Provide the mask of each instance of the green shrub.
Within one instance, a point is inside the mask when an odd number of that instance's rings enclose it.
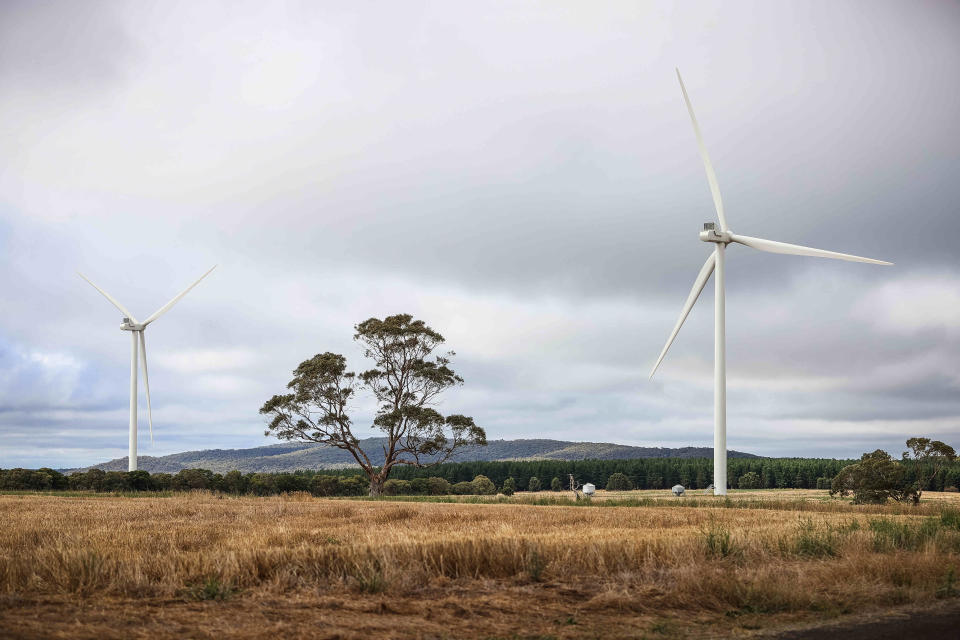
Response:
[[[558,477],[554,477],[551,482],[551,491],[562,491],[562,485],[560,480]]]
[[[501,492],[507,496],[511,496],[515,493],[516,489],[516,485],[515,481],[512,477],[508,477],[504,482]]]
[[[483,475],[477,475],[472,482],[474,493],[481,495],[494,495],[497,491],[496,487],[492,481],[487,477]]]
[[[839,555],[840,537],[838,531],[829,525],[817,526],[812,519],[806,519],[798,522],[796,531],[790,542],[789,551],[797,555],[811,557],[833,557]]]
[[[369,492],[370,483],[366,476],[354,475],[340,478],[338,495],[358,496],[367,495]]]
[[[941,513],[940,518],[940,522],[942,527],[959,531],[960,531],[960,510],[949,508],[945,508]]]
[[[879,518],[870,520],[869,526],[874,535],[874,550],[880,552],[885,552],[893,550],[918,550],[926,543],[936,537],[940,529],[942,520],[931,518],[926,518],[918,524],[911,522],[903,522],[885,518]]]
[[[469,495],[474,494],[475,490],[474,486],[472,482],[463,481],[457,483],[452,486],[452,493],[458,495]]]
[[[261,496],[272,495],[278,492],[273,474],[261,473],[256,473],[251,476],[248,484],[250,492]]]
[[[384,484],[383,490],[385,495],[391,496],[408,495],[412,493],[411,482],[406,480],[392,479],[388,479]]]
[[[202,469],[182,469],[173,477],[172,484],[172,489],[182,491],[200,489],[212,489],[213,472]],[[263,476],[269,476],[269,481],[270,486],[274,486],[274,474],[257,474]],[[107,473],[108,481],[111,474]]]
[[[311,481],[310,490],[313,495],[324,497],[338,495],[340,491],[340,478],[336,476],[326,475],[315,475]]]
[[[432,495],[449,495],[452,491],[451,485],[445,478],[437,477],[431,477],[427,479],[428,493]]]
[[[195,584],[188,587],[186,592],[189,597],[196,600],[225,600],[230,598],[236,591],[231,584],[222,582],[216,577],[209,577],[204,582]]]
[[[225,492],[238,495],[246,493],[248,484],[246,479],[242,473],[237,470],[233,470],[224,475],[221,485],[222,490]]]
[[[173,476],[168,473],[156,473],[151,475],[150,480],[150,487],[152,491],[168,491],[172,489],[173,481]]]
[[[527,490],[531,492],[537,492],[541,490],[541,484],[540,480],[536,476],[532,476],[528,481]]]
[[[428,478],[418,477],[410,480],[410,493],[417,495],[425,495],[429,494],[429,487],[427,479]]]
[[[727,557],[735,553],[736,549],[735,545],[732,540],[731,534],[728,528],[724,525],[715,521],[711,521],[706,528],[702,529],[701,533],[707,554],[716,557]]]
[[[633,483],[627,475],[617,472],[610,475],[607,481],[606,488],[607,490],[616,491],[624,491],[633,489]]]

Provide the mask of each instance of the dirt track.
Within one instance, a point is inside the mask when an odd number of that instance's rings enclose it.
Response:
[[[932,639],[943,640],[960,635],[960,602],[949,601],[940,605],[918,611],[903,610],[880,616],[859,616],[855,619],[809,628],[778,633],[767,637],[778,640],[813,640],[825,638],[843,638],[847,640],[914,640]]]

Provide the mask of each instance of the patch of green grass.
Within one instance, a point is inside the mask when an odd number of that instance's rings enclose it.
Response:
[[[841,530],[830,525],[818,525],[811,519],[807,518],[799,521],[794,536],[780,541],[781,553],[788,553],[800,556],[817,558],[838,556],[842,535]]]
[[[546,561],[537,549],[533,549],[528,555],[526,561],[526,570],[531,579],[535,582],[541,582],[543,572],[547,565]]]
[[[357,565],[351,575],[359,591],[372,594],[381,593],[385,591],[389,585],[379,561],[374,561],[364,565]]]
[[[928,542],[935,539],[941,528],[940,520],[935,518],[925,518],[919,523],[907,521],[903,522],[885,518],[870,519],[869,526],[874,535],[874,551],[885,552],[893,550],[918,550]]]
[[[186,594],[191,599],[202,601],[208,601],[212,600],[219,601],[227,600],[236,593],[236,589],[230,584],[226,582],[222,582],[218,577],[210,576],[204,581],[187,587]]]
[[[952,529],[960,531],[960,510],[948,507],[943,509],[940,515],[940,524],[945,528]]]
[[[707,526],[701,530],[701,535],[708,555],[715,557],[726,558],[738,552],[738,549],[732,539],[731,532],[724,524],[711,520]]]
[[[942,582],[938,587],[935,594],[938,599],[953,597],[960,593],[956,587],[956,571],[954,566],[950,566],[947,571]]]

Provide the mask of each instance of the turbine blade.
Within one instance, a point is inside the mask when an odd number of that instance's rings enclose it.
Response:
[[[140,348],[139,349],[141,366],[144,378],[148,408],[148,415],[151,444],[153,444],[152,423],[152,411],[149,382],[146,351],[145,344],[145,336],[143,331],[138,331]]]
[[[701,269],[695,281],[681,312],[678,320],[672,331],[649,376],[651,379],[661,363],[684,322],[714,270],[716,258],[716,254],[712,252]]]
[[[215,265],[205,273],[196,281],[183,291],[146,319],[143,323],[144,326],[148,325],[165,313],[171,308],[194,287],[215,269],[217,265]]]
[[[686,105],[688,111],[690,116],[702,159],[703,160],[708,181],[719,219],[722,230],[729,229],[726,219],[723,205],[717,179],[702,136],[691,102],[689,98],[678,68],[676,71]]]
[[[813,248],[752,237],[739,235],[730,233],[731,240],[749,247],[763,251],[774,253],[829,258],[850,261],[884,265],[890,265],[894,263],[847,254]]]
[[[143,371],[143,384],[147,389],[147,418],[150,423],[150,444],[153,445],[153,407],[150,406],[150,377],[147,373],[147,340],[144,336],[142,331],[137,331],[140,335],[140,367]]]
[[[130,312],[121,304],[109,294],[95,284],[80,272],[77,272],[80,277],[86,281],[92,286],[109,301],[119,310],[134,323],[138,323],[136,319],[131,312]]]

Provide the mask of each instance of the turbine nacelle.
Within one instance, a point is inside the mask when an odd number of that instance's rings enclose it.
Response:
[[[707,222],[703,224],[703,229],[699,234],[700,239],[705,242],[711,242],[715,243],[728,244],[733,241],[730,232],[727,230],[718,231],[716,223],[712,222]]]
[[[128,317],[124,317],[120,326],[120,329],[124,331],[140,331],[144,330],[145,326],[144,324],[137,323],[133,321]]]

